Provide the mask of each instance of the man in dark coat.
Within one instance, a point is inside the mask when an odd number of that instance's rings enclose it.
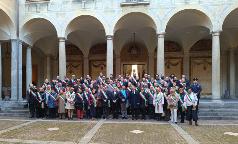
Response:
[[[140,96],[138,91],[137,91],[135,86],[132,86],[132,91],[129,92],[129,103],[131,107],[132,119],[132,120],[136,119],[136,120],[138,119],[138,115],[140,106]]]
[[[37,101],[37,97],[36,99],[37,95],[37,92],[35,88],[34,90],[34,86],[35,85],[31,84],[28,86],[30,87],[28,91],[27,92],[27,98],[29,106],[30,116],[30,118],[34,118],[35,117],[36,107],[36,106],[38,102]]]

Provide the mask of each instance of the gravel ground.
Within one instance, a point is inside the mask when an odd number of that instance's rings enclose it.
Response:
[[[108,143],[120,144],[125,143],[130,144],[134,143],[141,144],[145,143],[146,144],[182,144],[186,143],[184,139],[169,125],[141,124],[120,124],[116,123],[118,124],[104,124],[98,131],[91,141],[93,143],[110,144]],[[134,130],[138,130],[143,131],[145,132],[138,134],[136,134],[129,132]]]
[[[77,142],[96,124],[94,123],[72,123],[66,122],[68,123],[62,122],[35,122],[35,123],[25,126],[21,128],[17,129],[4,133],[0,136],[2,138],[13,139],[11,138],[17,139],[33,140],[60,141],[68,141]],[[49,131],[48,128],[59,128],[59,130],[53,131]]]
[[[200,143],[205,144],[238,144],[238,136],[225,135],[225,134],[223,133],[228,132],[238,133],[238,126],[227,126],[203,125],[197,126],[199,127],[194,126],[182,125],[182,128],[189,133],[192,137],[200,142]]]

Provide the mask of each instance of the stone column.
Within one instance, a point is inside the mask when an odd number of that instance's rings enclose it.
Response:
[[[29,84],[33,83],[32,82],[32,61],[31,48],[33,47],[29,46],[28,46],[26,50],[26,90],[30,89],[29,88]]]
[[[151,52],[149,54],[149,67],[148,65],[149,70],[149,74],[153,77],[155,76],[154,71],[154,54],[155,53]]]
[[[221,88],[220,71],[220,32],[213,32],[212,35],[212,99],[221,99]]]
[[[2,99],[2,51],[1,42],[0,45],[0,102]]]
[[[112,75],[113,73],[113,36],[111,35],[107,35],[107,57],[106,62],[107,60],[106,65],[107,68],[106,69],[106,76],[109,77],[111,73]]]
[[[116,55],[116,76],[120,75],[121,73],[121,60],[120,55]]]
[[[165,71],[164,66],[164,59],[165,61],[164,54],[164,39],[165,33],[160,33],[162,34],[158,34],[158,40],[157,55],[157,74],[162,75],[160,74],[164,75]]]
[[[88,74],[89,76],[89,60],[87,56],[84,56],[83,63],[84,61],[83,67],[84,65],[84,71],[83,74],[84,72],[84,76],[85,78]]]
[[[189,51],[184,51],[183,62],[183,74],[187,76],[185,77],[189,79],[190,73],[190,56]]]
[[[235,94],[236,81],[235,83],[236,79],[235,70],[236,69],[235,64],[235,58],[234,54],[235,56],[234,52],[235,53],[234,49],[230,49],[230,98],[235,98],[236,95]]]
[[[18,51],[18,100],[22,101],[23,100],[22,95],[22,41],[18,41],[20,42],[17,44],[19,44]]]
[[[11,100],[17,100],[18,90],[18,41],[19,40],[13,39],[11,41]]]
[[[65,42],[65,38],[59,38],[59,73],[60,79],[64,79],[64,78],[66,75],[66,55]]]
[[[47,63],[47,71],[46,69],[47,73],[47,79],[50,80],[51,80],[51,59],[50,55],[47,55],[47,59],[46,57]]]

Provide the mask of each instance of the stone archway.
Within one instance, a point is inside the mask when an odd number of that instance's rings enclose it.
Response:
[[[94,64],[91,60],[95,60],[95,57],[92,57],[92,53],[93,55],[95,50],[96,51],[102,47],[106,48],[106,39],[105,30],[103,24],[96,18],[92,16],[88,15],[83,15],[78,17],[77,17],[71,21],[67,27],[66,32],[66,34],[68,41],[76,46],[81,50],[82,54],[81,56],[83,61],[83,72],[81,73],[85,76],[89,74],[94,78],[96,74],[95,75],[96,70],[92,70],[92,68]],[[105,57],[101,58],[103,59],[99,58],[100,61],[104,61],[103,63],[107,61]],[[103,49],[103,53],[104,57],[106,55],[106,51],[104,50]],[[99,74],[98,72],[97,75]]]
[[[143,60],[143,65],[147,65],[145,67],[145,71],[152,75],[154,75],[155,72],[154,67],[154,49],[156,46],[157,39],[156,36],[156,32],[157,28],[155,24],[155,23],[151,17],[143,13],[137,12],[133,12],[125,15],[118,20],[114,28],[114,48],[116,56],[116,74],[124,73],[123,72],[123,65],[119,62],[123,62],[124,55],[121,54],[124,52],[122,52],[125,46],[127,47],[134,44],[134,45],[138,46],[138,49],[142,47],[147,53],[147,54]],[[134,64],[138,63],[134,59]],[[134,40],[134,36],[135,34],[135,38]]]
[[[222,65],[222,81],[224,81],[227,83],[223,83],[222,88],[223,93],[224,93],[226,98],[228,98],[237,99],[238,97],[238,83],[237,85],[238,79],[237,75],[238,73],[238,68],[237,63],[238,59],[237,55],[238,47],[238,37],[237,39],[238,31],[238,18],[237,20],[238,14],[238,8],[236,8],[227,15],[223,23],[222,28],[223,30],[221,34],[221,53],[222,57],[221,61]]]
[[[148,52],[146,47],[144,44],[137,41],[138,42],[129,42],[124,45],[120,53],[121,57],[120,59],[121,61],[121,73],[124,75],[128,74],[131,75],[133,70],[135,70],[135,71],[140,78],[146,73],[148,73]],[[133,68],[134,67],[136,68]]]

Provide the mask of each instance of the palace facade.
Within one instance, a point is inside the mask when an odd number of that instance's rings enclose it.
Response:
[[[233,99],[238,98],[238,62],[237,52],[238,46],[238,0],[121,0],[0,0],[0,57],[0,91],[2,91],[2,98],[21,101],[25,96],[27,85],[32,82],[38,85],[42,84],[45,78],[52,79],[58,75],[62,78],[74,74],[79,77],[89,74],[94,78],[102,71],[107,76],[111,74],[117,75],[122,74],[131,73],[133,65],[137,67],[139,77],[144,73],[148,73],[152,75],[159,74],[169,75],[173,73],[180,78],[182,74],[185,74],[191,79],[197,76],[203,88],[202,97],[212,99],[221,99],[226,98]]]

